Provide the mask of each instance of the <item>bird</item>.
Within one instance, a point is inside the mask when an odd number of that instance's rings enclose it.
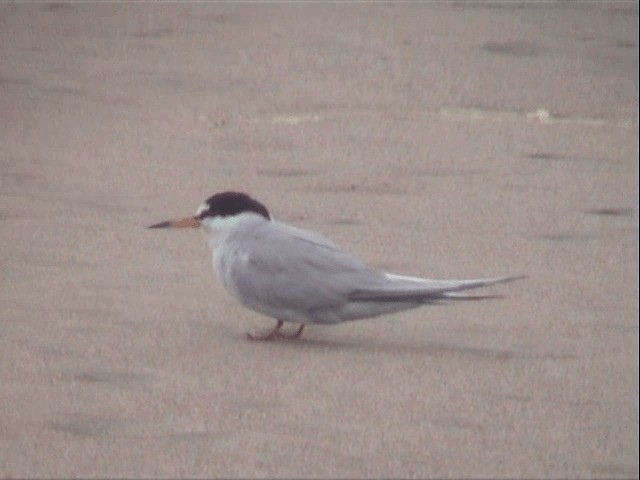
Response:
[[[198,228],[202,231],[212,252],[214,270],[223,287],[245,307],[277,320],[275,327],[264,335],[246,334],[250,340],[294,339],[300,337],[306,325],[332,325],[348,321],[368,318],[446,301],[473,300],[496,298],[495,295],[468,295],[467,290],[514,281],[525,276],[508,276],[462,280],[435,280],[395,274],[377,270],[369,267],[322,235],[274,220],[266,206],[245,193],[237,191],[225,191],[213,195],[201,204],[194,215],[177,220],[164,221],[147,227],[152,229],[173,228]],[[294,334],[286,334],[280,330],[286,322],[299,324]]]

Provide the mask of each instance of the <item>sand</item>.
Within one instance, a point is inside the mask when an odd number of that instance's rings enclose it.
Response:
[[[4,4],[0,6],[0,307],[0,477],[638,477],[638,3],[558,3],[538,4],[205,4]],[[323,233],[373,266],[405,274],[441,278],[526,274],[529,279],[491,289],[501,300],[433,307],[332,327],[309,327],[298,342],[253,343],[244,334],[269,330],[274,321],[240,307],[213,277],[209,251],[198,231],[148,231],[148,224],[191,214],[208,195],[230,189],[246,191],[267,205],[277,219]]]

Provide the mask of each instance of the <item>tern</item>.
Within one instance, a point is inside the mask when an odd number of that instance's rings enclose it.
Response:
[[[370,268],[350,254],[343,251],[328,239],[316,233],[300,229],[274,220],[263,204],[242,192],[227,191],[210,196],[197,210],[195,216],[153,224],[150,228],[201,228],[213,253],[213,267],[223,287],[245,307],[275,319],[278,324],[264,336],[246,335],[253,340],[270,340],[278,338],[298,338],[306,325],[330,325],[352,320],[368,318],[449,300],[476,300],[497,297],[467,295],[466,290],[513,281],[524,276],[509,276],[463,280],[434,280],[387,273]],[[295,334],[286,335],[280,331],[285,322],[300,324]]]

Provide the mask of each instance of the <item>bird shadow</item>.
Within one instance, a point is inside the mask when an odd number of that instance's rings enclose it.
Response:
[[[250,340],[245,333],[240,334],[238,330],[232,330],[226,326],[220,325],[218,331],[230,341],[249,344],[258,348],[294,349],[302,351],[314,351],[322,353],[343,352],[350,352],[359,354],[410,355],[430,356],[434,357],[457,356],[469,357],[477,360],[500,361],[533,359],[542,360],[576,360],[580,356],[570,353],[554,353],[485,347],[449,342],[439,342],[415,340],[408,341],[387,336],[373,337],[360,337],[356,338],[348,335],[338,338],[334,336],[321,338],[317,332],[305,330],[300,338],[279,338],[271,340],[260,341]]]

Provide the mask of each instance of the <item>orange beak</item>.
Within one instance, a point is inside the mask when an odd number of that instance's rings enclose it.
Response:
[[[200,222],[197,218],[193,217],[189,217],[183,219],[163,222],[149,226],[148,228],[197,228],[200,226]]]

